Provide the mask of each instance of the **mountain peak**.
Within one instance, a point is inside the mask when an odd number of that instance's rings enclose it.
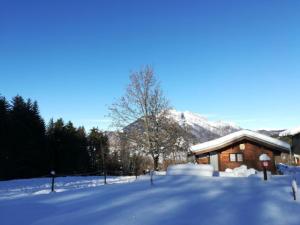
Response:
[[[171,110],[170,111],[170,117],[174,119],[174,120],[178,122],[184,118],[186,122],[188,125],[201,124],[205,124],[205,125],[218,128],[219,127],[225,127],[229,126],[230,127],[235,128],[238,130],[242,129],[234,123],[232,122],[227,122],[219,120],[217,121],[212,121],[208,120],[208,118],[200,114],[188,111],[178,111],[174,109],[173,109]]]
[[[173,119],[181,126],[184,124],[189,127],[190,130],[197,140],[201,142],[210,140],[219,137],[232,133],[241,129],[241,128],[237,126],[233,123],[221,121],[211,121],[209,120],[204,116],[200,114],[188,111],[178,111],[174,109],[172,109],[169,116]]]

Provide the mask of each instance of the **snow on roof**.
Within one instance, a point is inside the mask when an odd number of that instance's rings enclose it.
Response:
[[[279,134],[279,136],[293,136],[300,133],[300,126],[290,129],[284,131]]]
[[[241,138],[246,137],[260,141],[264,142],[264,143],[276,146],[287,151],[290,151],[290,145],[287,143],[283,141],[264,135],[253,131],[247,130],[241,130],[222,137],[214,140],[192,146],[191,146],[190,150],[193,152],[203,152],[212,150],[210,149],[220,148],[225,146],[233,141],[237,140]]]

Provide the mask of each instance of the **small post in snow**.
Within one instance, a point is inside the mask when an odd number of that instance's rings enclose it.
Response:
[[[100,141],[101,156],[102,160],[102,170],[104,177],[104,184],[107,184],[107,177],[106,162],[106,156],[104,152],[104,149],[103,144],[101,139]]]
[[[137,169],[136,168],[134,174],[135,172],[135,177],[137,181],[138,173]]]
[[[51,187],[51,192],[54,192],[54,184],[55,176],[55,172],[53,169],[50,173],[52,178]]]
[[[259,157],[259,159],[261,162],[263,168],[264,180],[266,181],[268,179],[267,176],[267,168],[269,165],[270,157],[266,154],[261,154]]]
[[[263,166],[263,170],[264,180],[267,180],[267,173],[266,166]]]
[[[297,183],[295,179],[293,179],[292,182],[292,189],[294,200],[296,200],[297,192]]]
[[[153,184],[153,180],[154,170],[151,170],[150,173],[150,181],[152,187]]]

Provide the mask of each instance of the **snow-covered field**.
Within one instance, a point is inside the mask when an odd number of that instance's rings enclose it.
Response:
[[[60,178],[58,189],[66,190],[61,192],[45,194],[37,194],[37,192],[45,190],[50,186],[44,179],[31,181],[25,180],[0,182],[0,225],[59,225],[63,224],[70,225],[155,225],[178,225],[187,225],[191,224],[212,225],[300,225],[300,200],[294,202],[291,191],[291,176],[273,176],[271,180],[266,182],[257,177],[239,178],[217,177],[181,176],[155,176],[154,186],[150,186],[149,177],[144,176],[135,181],[130,178],[113,178],[116,184],[106,185],[98,184],[95,177],[78,178]]]
[[[289,175],[299,175],[300,173],[300,167],[298,166],[290,166],[283,164],[282,165],[281,163],[277,165],[277,166],[278,172],[279,170],[282,174]]]
[[[49,194],[51,191],[51,178],[39,178],[35,179],[23,179],[7,181],[0,181],[0,200],[10,199],[14,199],[22,197],[44,194]],[[68,177],[59,177],[55,179],[55,192],[61,192],[78,189],[96,187],[104,185],[104,181],[103,177],[95,176],[72,176]],[[131,182],[135,180],[135,176],[112,177],[108,176],[107,179],[107,184],[124,183]]]

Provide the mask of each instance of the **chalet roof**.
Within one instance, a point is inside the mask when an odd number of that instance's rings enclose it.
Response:
[[[194,153],[205,153],[213,151],[218,150],[229,145],[242,140],[247,139],[259,142],[268,146],[275,148],[280,151],[289,152],[291,148],[289,144],[283,141],[252,131],[248,130],[241,130],[222,137],[214,140],[192,146],[191,146],[190,150]]]
[[[292,136],[296,135],[300,133],[300,126],[298,127],[297,127],[290,129],[284,131],[279,134],[279,136]]]

